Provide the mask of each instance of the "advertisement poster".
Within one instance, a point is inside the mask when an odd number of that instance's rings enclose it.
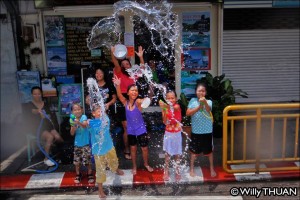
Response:
[[[187,13],[183,13],[182,18],[182,28],[183,26],[182,34],[183,48],[195,47],[202,48],[210,48],[210,12],[189,12]]]
[[[31,101],[31,88],[35,86],[41,86],[40,81],[40,75],[38,71],[17,71],[17,79],[19,92],[19,96],[21,101],[21,103],[26,103],[30,101]]]
[[[56,78],[54,77],[43,77],[41,80],[43,95],[43,97],[56,97],[57,95],[56,82]]]
[[[187,49],[183,49],[183,69],[181,70],[209,70],[211,69],[210,60],[210,49],[196,48],[189,48]]]
[[[71,108],[74,102],[75,103],[81,103],[81,105],[83,101],[82,94],[82,85],[80,84],[61,84],[59,87],[59,112],[61,116],[66,116],[71,114]]]
[[[65,34],[64,21],[64,17],[62,16],[46,16],[44,17],[45,31],[45,41],[46,47],[52,47],[65,46]]]
[[[52,48],[47,48],[47,60],[48,74],[51,75],[65,75],[67,74],[67,70],[66,53],[66,49],[63,47],[50,47]]]
[[[183,52],[181,58],[182,65],[181,78],[181,92],[185,94],[188,98],[195,97],[195,91],[196,81],[204,77],[206,72],[211,69],[211,58],[210,35],[211,37],[210,28],[210,11],[204,11],[202,12],[186,12],[182,14],[182,46]]]
[[[185,94],[187,98],[191,98],[196,96],[195,93],[195,89],[197,81],[198,80],[199,80],[203,77],[205,77],[206,72],[196,71],[181,71],[181,93],[183,93]]]

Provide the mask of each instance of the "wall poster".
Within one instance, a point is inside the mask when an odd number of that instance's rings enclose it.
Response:
[[[46,16],[44,17],[45,29],[45,41],[46,51],[47,63],[48,75],[66,75],[67,73],[67,63],[66,54],[65,33],[64,16]]]
[[[195,91],[196,81],[202,78],[208,70],[211,70],[211,56],[210,39],[211,35],[210,30],[210,11],[204,11],[202,12],[186,12],[182,14],[182,46],[183,52],[181,58],[182,67],[181,76],[181,92],[185,94],[189,98],[195,96]]]
[[[26,103],[32,100],[31,95],[31,88],[35,86],[41,86],[40,77],[40,75],[38,71],[17,71],[17,79],[18,85],[19,95],[21,102],[22,103]]]
[[[47,60],[48,74],[51,75],[66,75],[67,73],[67,64],[66,59],[67,61],[66,53],[66,49],[63,47],[50,47],[48,48],[47,49]]]
[[[57,85],[55,76],[51,76],[53,77],[42,77],[41,80],[42,89],[43,93],[43,97],[56,97],[57,95],[57,89],[56,87]]]
[[[67,116],[71,114],[71,108],[74,103],[83,103],[82,86],[81,84],[61,84],[59,87],[59,112],[61,116]]]

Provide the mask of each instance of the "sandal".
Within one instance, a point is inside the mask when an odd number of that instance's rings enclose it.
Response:
[[[94,177],[93,174],[88,174],[88,183],[94,183],[95,179],[94,181]]]
[[[131,156],[129,152],[124,152],[124,155],[125,159],[130,160],[132,159]]]
[[[74,183],[79,184],[81,181],[82,176],[80,173],[78,176],[77,174],[74,180]]]

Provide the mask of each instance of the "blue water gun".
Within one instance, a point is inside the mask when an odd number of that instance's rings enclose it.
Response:
[[[69,122],[71,126],[75,126],[75,122],[76,116],[74,114],[70,114],[70,117]]]

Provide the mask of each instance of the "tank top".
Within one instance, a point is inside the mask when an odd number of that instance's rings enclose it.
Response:
[[[133,110],[129,110],[128,105],[129,102],[127,102],[125,107],[126,113],[127,127],[127,131],[128,135],[133,135],[137,136],[142,134],[145,133],[146,133],[146,128],[142,115],[141,111],[138,108],[135,102],[134,107],[134,109]]]
[[[166,127],[166,131],[173,133],[178,133],[176,132],[181,131],[181,124],[180,126],[181,118],[181,109],[176,110],[172,113],[173,112],[169,109],[167,109],[166,113],[167,123]],[[179,104],[176,104],[173,106],[177,105]]]

